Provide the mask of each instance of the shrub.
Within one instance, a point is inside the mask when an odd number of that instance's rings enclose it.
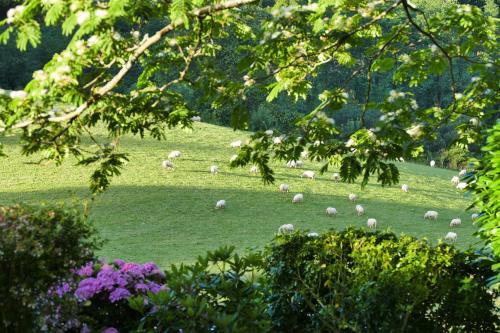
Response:
[[[34,324],[36,320],[36,307],[37,299],[43,298],[49,286],[68,275],[71,269],[79,266],[93,258],[93,251],[98,247],[94,229],[90,226],[77,209],[64,209],[57,207],[35,207],[19,205],[8,207],[0,206],[0,331],[11,332],[29,332],[34,329]]]
[[[251,254],[241,257],[233,253],[234,248],[222,248],[212,253],[210,252],[204,257],[200,257],[196,263],[192,265],[173,266],[166,274],[168,288],[155,295],[150,294],[146,301],[143,297],[137,297],[131,300],[131,305],[136,309],[145,314],[138,332],[268,332],[271,328],[265,300],[265,286],[257,271],[261,266],[261,257],[257,254]]]
[[[478,332],[495,332],[499,324],[498,311],[494,304],[495,293],[486,288],[486,278],[491,275],[490,261],[470,253],[461,253],[452,247],[444,244],[432,247],[425,241],[406,236],[397,237],[391,233],[373,233],[349,228],[340,232],[330,232],[317,237],[310,237],[302,233],[278,236],[267,250],[269,254],[264,262],[270,296],[268,300],[273,327],[279,332]]]
[[[101,332],[111,328],[126,332],[133,330],[137,325],[141,317],[140,313],[128,306],[128,298],[140,295],[154,294],[165,288],[165,274],[153,263],[140,264],[116,260],[112,263],[108,264],[101,261],[91,262],[73,272],[72,276],[65,281],[52,288],[42,307],[43,325],[41,330],[51,332]],[[148,305],[146,299],[143,305]]]

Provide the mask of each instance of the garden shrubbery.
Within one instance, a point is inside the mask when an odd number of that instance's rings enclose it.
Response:
[[[83,265],[94,257],[93,252],[98,245],[94,230],[86,221],[80,212],[75,209],[64,209],[57,207],[35,207],[18,205],[8,207],[0,206],[0,331],[9,332],[29,332],[33,327],[37,318],[37,308],[38,300],[44,297],[49,287],[70,274],[72,269]]]
[[[300,232],[279,236],[262,252],[253,252],[241,257],[231,248],[222,248],[199,258],[195,264],[174,266],[163,273],[154,263],[137,264],[116,260],[110,263],[95,259],[92,252],[95,248],[94,233],[77,212],[50,208],[38,209],[20,206],[0,208],[0,264],[2,331],[11,332],[47,331],[52,332],[349,332],[496,332],[499,326],[498,309],[494,304],[499,292],[487,288],[486,280],[491,274],[491,261],[485,256],[468,252],[461,252],[449,245],[430,246],[426,241],[385,232],[368,232],[350,228],[339,232],[331,231],[316,237]]]

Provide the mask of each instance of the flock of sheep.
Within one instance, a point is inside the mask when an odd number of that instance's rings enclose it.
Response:
[[[175,150],[169,153],[168,158],[162,162],[163,168],[172,170],[175,168],[172,160],[182,157],[182,152]],[[460,190],[464,190],[468,185],[464,182],[460,182],[460,177],[464,177],[468,170],[462,169],[458,176],[454,176],[450,181]],[[282,234],[292,232],[295,227],[291,224],[285,224],[279,227],[278,232]],[[287,168],[299,168],[305,164],[299,160],[291,160],[286,163]],[[424,215],[424,219],[433,220],[437,220],[438,216],[438,212],[429,210]],[[304,197],[303,193],[296,193],[292,199],[292,204],[298,204],[304,201]],[[306,170],[301,175],[301,177],[315,180],[315,172],[311,170]],[[449,231],[445,236],[445,240],[453,242],[457,240],[457,233]],[[371,217],[367,219],[366,224],[368,228],[372,229],[377,227],[377,220]],[[337,209],[334,207],[327,207],[325,211],[327,216],[334,217],[337,215]],[[354,208],[357,216],[361,216],[365,214],[365,210],[362,205],[356,204]],[[226,208],[226,200],[218,200],[215,205],[215,209],[222,209]],[[288,193],[290,190],[290,185],[283,183],[279,185],[279,191]],[[461,218],[453,218],[449,224],[450,227],[455,227],[461,224]],[[242,140],[237,140],[230,143],[231,148],[241,148],[242,144]],[[210,168],[210,173],[215,174],[219,173],[219,167],[213,164]],[[351,193],[347,198],[353,203],[358,200],[358,195]],[[333,173],[332,180],[339,183],[341,179],[339,173]],[[403,184],[400,189],[407,194],[409,191],[409,185]],[[281,137],[274,137],[272,141],[276,144],[281,144]],[[257,166],[252,166],[249,171],[252,173],[259,173]],[[307,159],[309,154],[305,151],[301,154],[301,158]],[[473,222],[480,216],[476,213],[471,216]],[[319,235],[314,232],[307,234],[313,238]],[[435,166],[435,161],[431,160],[430,164],[431,168]],[[270,130],[265,133],[272,136],[273,132]],[[232,155],[230,161],[235,159],[238,155]]]

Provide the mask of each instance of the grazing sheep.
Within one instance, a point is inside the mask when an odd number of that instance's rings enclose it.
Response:
[[[310,154],[306,151],[302,151],[300,155],[302,159],[303,158],[304,159],[308,159],[309,155]]]
[[[199,116],[193,116],[192,118],[191,116],[191,121],[196,122],[201,122],[201,117]]]
[[[406,193],[409,191],[409,186],[407,184],[403,184],[401,188],[402,191]]]
[[[297,160],[296,163],[296,167],[299,168],[303,167],[304,163],[303,161],[299,160]]]
[[[367,227],[371,229],[377,227],[377,220],[374,218],[369,218],[367,221]]]
[[[355,201],[359,198],[358,197],[356,194],[352,194],[352,193],[348,195],[349,200],[354,202]]]
[[[403,163],[405,163],[405,159],[403,157],[399,157],[398,160]]]
[[[237,140],[232,142],[231,142],[230,146],[233,148],[241,148],[242,142],[241,140]]]
[[[219,166],[213,165],[210,167],[210,172],[213,174],[217,174],[219,170],[218,167]]]
[[[265,133],[266,135],[271,136],[272,136],[274,132],[272,131],[274,130],[266,130]]]
[[[435,220],[437,220],[438,216],[438,213],[435,211],[427,211],[424,215],[424,219]]]
[[[477,213],[473,213],[471,216],[472,221],[474,221],[478,219],[479,218],[479,214]]]
[[[300,193],[298,194],[297,194],[293,197],[292,202],[293,203],[299,203],[303,201],[303,195],[304,194]]]
[[[290,168],[296,168],[297,166],[297,161],[293,160],[289,160],[286,164],[287,167]]]
[[[361,205],[357,204],[359,205],[356,205],[355,209],[358,216],[360,216],[364,214],[364,209]]]
[[[333,173],[332,178],[337,184],[340,180],[340,176],[339,173]]]
[[[181,157],[182,153],[181,155],[181,152],[176,150],[176,151],[169,152],[171,153],[168,156],[168,158],[176,158]]]
[[[231,162],[235,161],[238,157],[238,155],[237,154],[233,154],[230,159],[230,163]]]
[[[224,200],[219,200],[218,202],[217,200],[216,207],[214,208],[219,209],[224,209],[226,206],[226,201]]]
[[[250,173],[258,173],[259,171],[258,167],[256,166],[252,166],[250,169]]]
[[[465,175],[466,175],[467,171],[466,169],[462,169],[459,173],[459,176],[462,177]]]
[[[458,226],[461,224],[461,219],[459,218],[456,218],[452,219],[449,225],[451,226],[449,227],[453,227]]]
[[[274,137],[273,139],[273,143],[276,145],[278,145],[282,143],[282,138],[280,137]]]
[[[453,176],[451,180],[451,183],[455,185],[455,186],[459,184],[460,180],[461,179],[457,176]]]
[[[463,182],[459,182],[461,183],[458,183],[456,187],[457,189],[462,191],[463,190],[467,187],[467,183]]]
[[[162,161],[162,167],[166,169],[174,169],[174,167],[173,163],[169,160],[166,160]]]
[[[282,183],[284,184],[280,184],[279,189],[280,192],[289,192],[289,186],[290,185],[286,184]]]
[[[448,232],[445,237],[445,240],[455,242],[457,239],[457,233],[453,232]]]
[[[315,179],[315,173],[313,171],[309,170],[307,170],[302,173],[301,177],[305,177],[310,179],[313,180]]]
[[[294,228],[293,224],[285,224],[281,226],[280,226],[278,230],[278,233],[282,234],[294,232]]]
[[[329,216],[336,216],[337,212],[336,208],[332,207],[327,207],[326,210],[326,215]]]
[[[310,232],[306,235],[309,237],[318,237],[319,235],[318,233],[314,232]]]
[[[431,160],[430,163],[430,167],[435,167],[436,162],[433,160]]]

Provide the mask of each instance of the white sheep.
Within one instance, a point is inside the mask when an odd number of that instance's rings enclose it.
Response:
[[[258,167],[256,166],[252,166],[250,169],[250,173],[258,173],[259,171]]]
[[[326,210],[326,215],[329,216],[336,216],[337,212],[336,208],[332,207],[327,207]]]
[[[274,134],[273,130],[269,129],[270,130],[266,130],[265,133],[266,135],[271,136]]]
[[[405,159],[403,157],[399,157],[398,160],[403,163],[405,163]]]
[[[320,235],[316,232],[310,232],[306,235],[309,237],[313,237],[314,238],[319,236]]]
[[[340,176],[339,173],[333,173],[332,178],[337,184],[340,180]]]
[[[459,184],[460,180],[461,179],[457,176],[453,176],[451,179],[451,183],[455,185],[455,186]]]
[[[305,177],[310,179],[313,180],[315,179],[315,173],[313,171],[309,170],[307,170],[302,173],[301,177]]]
[[[213,174],[217,174],[219,170],[218,167],[219,166],[213,165],[210,167],[210,172]]]
[[[237,140],[232,142],[231,142],[230,146],[233,148],[241,148],[242,142],[241,140]]]
[[[467,183],[463,182],[459,182],[461,183],[458,183],[456,187],[457,189],[462,191],[463,189],[464,191],[467,186]]]
[[[377,220],[374,218],[369,218],[367,221],[367,227],[371,229],[377,227]]]
[[[452,219],[449,225],[451,227],[459,226],[461,223],[461,219],[459,218],[456,218]]]
[[[455,242],[457,239],[457,233],[453,232],[448,232],[445,237],[445,240]]]
[[[289,160],[286,164],[287,167],[290,168],[296,168],[297,164],[297,161],[293,160]]]
[[[237,154],[233,154],[230,159],[230,163],[231,162],[235,161],[238,157],[238,155]]]
[[[424,215],[424,219],[435,220],[437,220],[438,216],[438,213],[435,211],[427,211]]]
[[[279,189],[280,192],[289,192],[289,185],[284,183],[282,184],[280,184]]]
[[[357,204],[359,205],[356,205],[355,209],[358,216],[360,216],[364,214],[364,209],[361,205]]]
[[[467,171],[466,169],[462,169],[459,173],[459,176],[462,177],[465,175],[466,175]]]
[[[294,231],[294,227],[293,224],[283,224],[283,225],[279,227],[278,232],[279,233],[281,234],[290,233]]]
[[[309,155],[308,151],[302,151],[300,155],[302,157],[300,158],[307,159],[308,159]]]
[[[166,160],[162,161],[162,167],[166,169],[174,169],[174,167],[173,163],[169,160]]]
[[[431,160],[430,163],[430,167],[435,167],[436,162],[433,160]]]
[[[472,221],[474,221],[478,219],[479,218],[479,214],[477,213],[473,213],[471,216]]]
[[[191,116],[191,121],[196,122],[201,122],[201,117],[199,116],[193,116],[192,118]]]
[[[354,202],[355,201],[358,199],[358,196],[355,194],[352,193],[348,195],[349,200]]]
[[[300,193],[298,194],[297,194],[293,197],[292,202],[293,203],[299,203],[303,201],[303,195],[304,194]]]
[[[280,137],[274,137],[273,139],[273,143],[276,145],[282,144],[282,138]]]
[[[171,152],[170,152],[168,156],[168,158],[173,158],[171,159],[181,157],[181,155],[182,155],[180,151],[176,150]]]
[[[407,184],[403,184],[401,188],[402,191],[406,193],[409,191],[409,186]]]
[[[226,206],[226,201],[224,200],[218,200],[216,203],[216,207],[214,208],[219,209],[224,209]]]

